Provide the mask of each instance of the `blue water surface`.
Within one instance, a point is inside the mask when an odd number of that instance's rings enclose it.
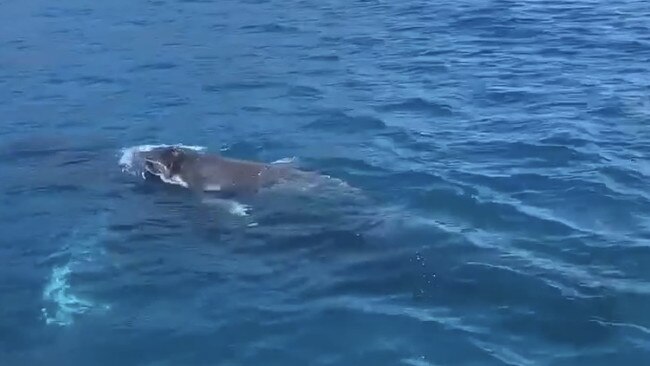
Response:
[[[649,365],[650,358],[650,4],[640,0],[515,1],[253,0],[44,1],[0,1],[0,365],[193,365]],[[336,190],[304,195],[268,194],[251,202],[249,217],[230,217],[184,190],[124,173],[118,163],[124,147],[178,143],[203,146],[210,152],[259,161],[296,158],[301,167],[343,180],[359,191]]]

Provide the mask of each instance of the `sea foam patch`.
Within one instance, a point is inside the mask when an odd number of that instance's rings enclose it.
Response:
[[[251,207],[247,205],[234,200],[217,198],[205,198],[202,202],[206,204],[217,206],[223,208],[232,215],[244,217],[249,215]]]
[[[70,285],[71,263],[67,263],[66,265],[54,267],[49,280],[43,291],[43,299],[53,306],[41,308],[41,310],[46,323],[67,326],[72,324],[76,315],[82,314],[92,308],[95,304],[90,300],[80,297],[73,292]]]
[[[42,293],[43,306],[41,310],[43,318],[47,324],[52,324],[62,326],[71,326],[76,318],[90,311],[108,311],[111,305],[98,302],[87,296],[80,295],[78,290],[71,282],[71,276],[88,271],[102,270],[105,256],[102,243],[108,233],[106,223],[106,214],[102,214],[96,217],[88,224],[74,229],[66,238],[61,248],[49,257],[55,263]]]

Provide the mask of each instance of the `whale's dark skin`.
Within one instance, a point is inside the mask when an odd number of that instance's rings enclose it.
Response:
[[[263,188],[271,186],[283,180],[289,179],[300,176],[307,176],[308,172],[300,171],[287,164],[271,164],[227,158],[216,154],[204,154],[193,150],[176,147],[161,147],[140,153],[144,162],[146,171],[166,181],[173,181],[197,192],[212,191],[228,194],[236,194],[255,193]]]

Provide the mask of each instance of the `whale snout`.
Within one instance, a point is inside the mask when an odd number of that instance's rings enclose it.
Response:
[[[146,171],[154,175],[163,176],[168,176],[170,175],[169,168],[163,163],[157,160],[149,159],[145,159],[145,161],[144,166]]]
[[[139,163],[143,170],[151,174],[160,176],[168,174],[168,168],[166,162],[162,153],[165,150],[159,149],[151,149],[153,150],[142,151],[138,152],[135,156],[135,161],[139,162]]]
[[[148,159],[146,159],[144,163],[144,166],[146,170],[153,174],[158,174],[160,169],[158,167],[159,163],[156,163],[155,161]]]
[[[151,174],[163,177],[169,177],[178,174],[179,170],[183,163],[192,153],[191,151],[175,147],[160,147],[145,151],[140,152],[140,158],[144,163],[144,169]]]

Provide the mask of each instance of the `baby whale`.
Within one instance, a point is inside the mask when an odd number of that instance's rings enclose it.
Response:
[[[197,192],[209,191],[230,194],[255,193],[264,188],[269,187],[280,182],[289,180],[314,177],[313,173],[299,170],[286,163],[264,163],[227,158],[219,155],[201,153],[195,150],[172,146],[167,146],[139,152],[139,157],[143,160],[146,172],[159,177],[163,182],[179,185]]]

